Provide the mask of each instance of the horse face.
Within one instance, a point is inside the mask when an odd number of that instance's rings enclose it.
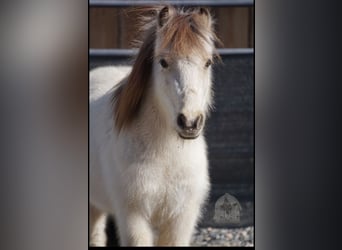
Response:
[[[192,11],[182,11],[178,14],[173,8],[165,7],[158,13],[154,59],[154,79],[157,92],[161,105],[165,111],[166,115],[180,136],[185,139],[193,139],[199,136],[203,128],[207,111],[211,100],[211,62],[214,49],[215,36],[213,33],[211,16],[209,11],[204,8],[199,8]]]
[[[199,136],[204,126],[206,116],[211,100],[211,58],[204,58],[200,56],[196,56],[180,58],[174,58],[167,56],[160,56],[156,61],[154,66],[155,86],[159,100],[167,117],[171,118],[170,121],[180,136],[185,139],[193,139]]]

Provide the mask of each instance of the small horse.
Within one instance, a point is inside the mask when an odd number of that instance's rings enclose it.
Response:
[[[143,27],[144,38],[132,67],[101,67],[90,72],[90,187],[90,233],[95,232],[96,224],[104,214],[114,215],[121,246],[151,246],[155,245],[174,246],[188,246],[210,188],[208,169],[207,148],[203,132],[204,124],[212,103],[212,72],[211,65],[216,54],[215,45],[217,38],[213,31],[213,20],[208,10],[204,8],[181,9],[170,6],[153,8],[155,15],[146,21]],[[150,9],[145,13],[152,13]]]

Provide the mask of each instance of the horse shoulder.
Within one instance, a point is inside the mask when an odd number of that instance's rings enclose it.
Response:
[[[107,67],[100,67],[90,71],[89,88],[89,119],[90,141],[91,147],[97,144],[104,145],[106,141],[110,138],[109,134],[111,134],[113,127],[112,106],[111,101],[113,88],[123,80],[127,75],[132,68],[128,66],[109,66]]]

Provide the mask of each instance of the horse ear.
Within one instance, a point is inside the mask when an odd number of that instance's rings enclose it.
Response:
[[[201,15],[206,15],[204,16],[210,17],[210,13],[208,9],[203,7],[200,7],[199,12]]]
[[[208,8],[200,7],[198,10],[198,14],[202,17],[206,24],[210,27],[212,23],[211,16],[210,12]]]
[[[159,27],[163,27],[168,20],[169,20],[170,16],[174,13],[174,9],[170,7],[166,6],[160,10],[158,17],[158,21]]]

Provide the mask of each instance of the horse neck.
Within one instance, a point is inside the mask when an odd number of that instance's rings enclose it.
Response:
[[[157,137],[160,135],[164,138],[171,131],[170,126],[165,114],[161,108],[153,86],[153,82],[152,81],[149,88],[146,92],[146,95],[143,102],[137,121],[139,125],[139,133],[148,134],[152,134]]]

